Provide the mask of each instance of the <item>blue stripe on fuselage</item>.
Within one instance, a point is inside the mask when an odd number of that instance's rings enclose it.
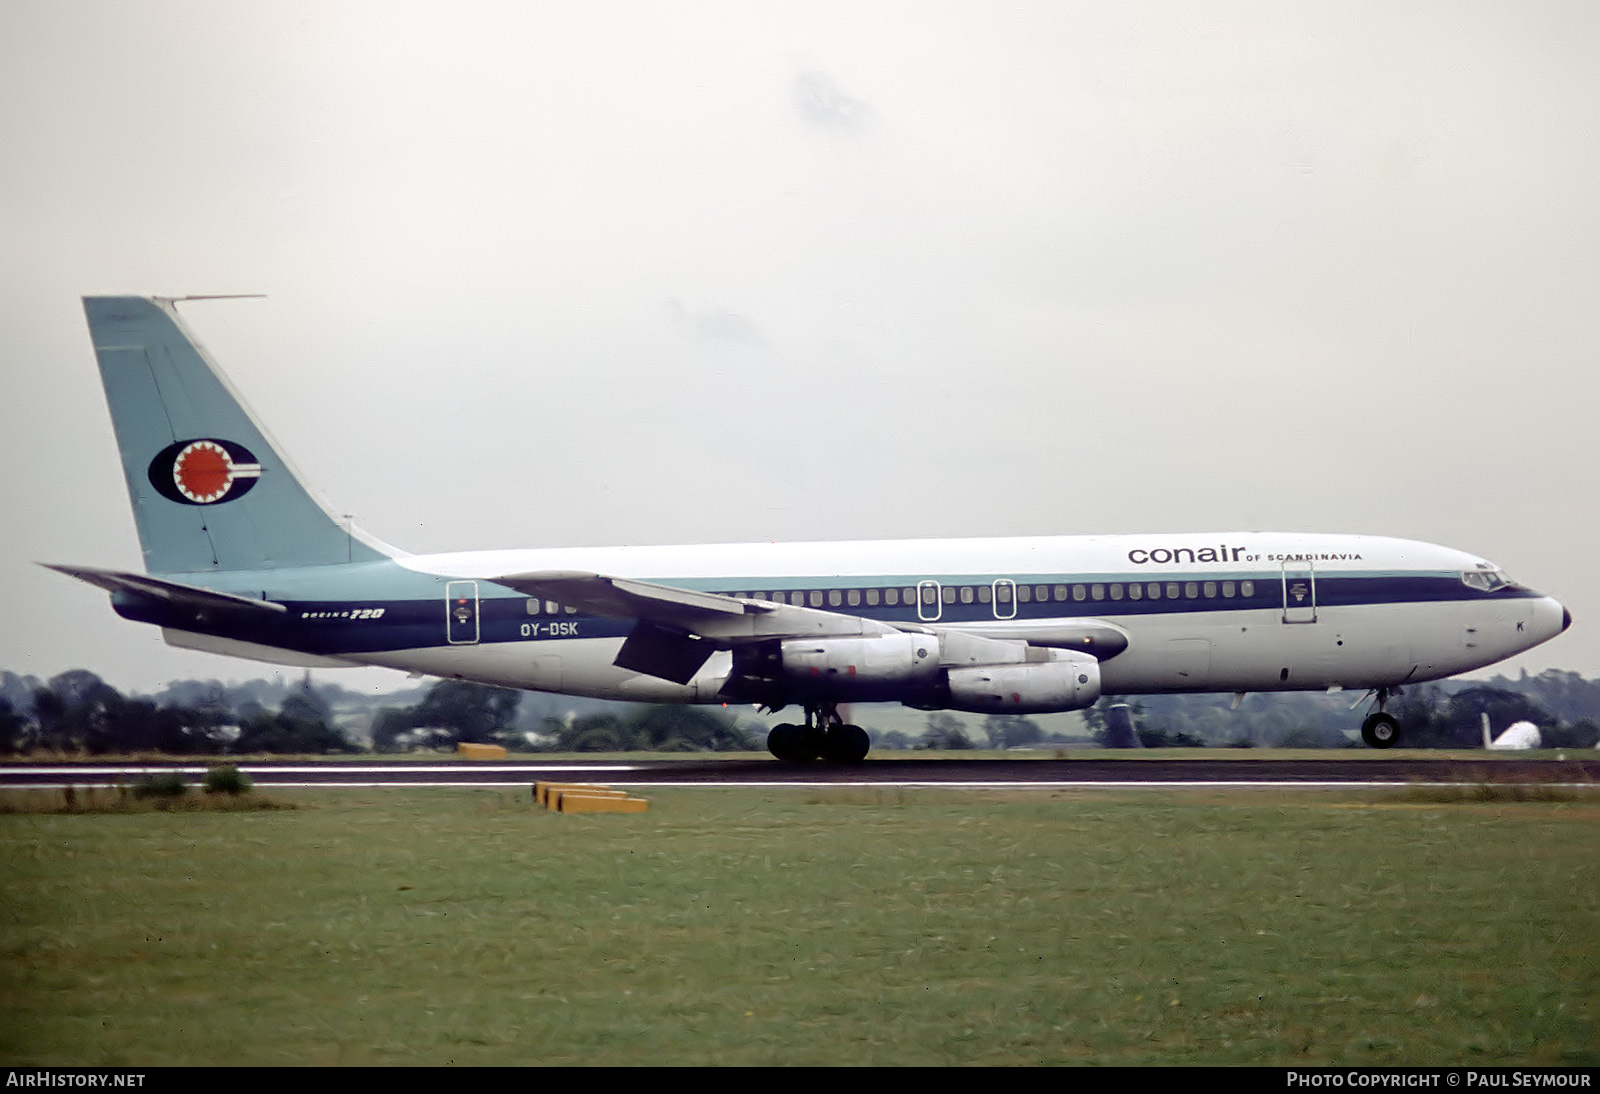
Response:
[[[466,644],[448,641],[445,584],[456,579],[478,582],[476,644],[625,637],[634,621],[581,614],[544,614],[543,603],[485,580],[423,574],[385,562],[353,567],[325,567],[283,575],[227,575],[237,580],[212,584],[225,591],[281,602],[288,611],[272,618],[201,621],[156,602],[123,597],[114,601],[119,613],[130,619],[322,655],[354,654]],[[1013,621],[1153,616],[1283,608],[1282,574],[1192,573],[1140,574],[1136,583],[1124,575],[1032,575],[1011,579],[1019,587],[1101,587],[1103,598],[1017,601]],[[676,580],[660,583],[727,593],[824,591],[822,609],[897,624],[994,622],[998,617],[989,602],[942,604],[938,620],[919,619],[917,605],[830,605],[825,592],[916,588],[919,578],[831,578]],[[1317,574],[1315,586],[1317,608],[1538,597],[1535,591],[1514,585],[1488,594],[1465,586],[1456,572]],[[976,575],[938,580],[944,588],[991,588],[995,578]],[[1131,585],[1160,585],[1161,598],[1129,599]],[[1182,596],[1191,584],[1201,593],[1209,584],[1218,596]],[[1234,582],[1235,597],[1220,596],[1223,582]],[[1246,580],[1255,584],[1251,596],[1237,595]],[[1168,585],[1177,585],[1179,597],[1167,597]],[[1112,586],[1122,589],[1122,599],[1111,599]]]

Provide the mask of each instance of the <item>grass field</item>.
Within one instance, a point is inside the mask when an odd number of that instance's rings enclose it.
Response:
[[[5,914],[0,919],[0,1062],[13,1065],[312,1064],[1600,1064],[1600,800],[1428,800],[1418,792],[1032,792],[660,790],[646,815],[551,815],[532,808],[527,791],[411,790],[271,792],[299,807],[278,812],[0,815]]]

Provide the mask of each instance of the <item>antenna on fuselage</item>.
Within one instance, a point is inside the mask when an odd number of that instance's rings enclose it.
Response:
[[[238,299],[261,298],[266,298],[267,294],[263,293],[216,293],[214,294],[194,294],[179,296],[158,296],[151,298],[164,304],[175,304],[179,302]]]

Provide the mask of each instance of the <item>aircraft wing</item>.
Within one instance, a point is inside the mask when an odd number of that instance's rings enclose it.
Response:
[[[1074,650],[1105,661],[1129,648],[1128,632],[1102,620],[994,621],[959,624],[891,624],[844,613],[681,588],[650,582],[585,572],[543,571],[508,575],[489,579],[500,585],[606,617],[638,620],[615,661],[616,665],[685,684],[715,650],[773,640],[881,635],[905,631],[944,634],[956,633],[1031,646]]]
[[[496,584],[610,618],[637,619],[712,639],[720,646],[793,637],[852,636],[892,633],[898,628],[854,615],[686,589],[633,579],[570,571],[542,571],[489,578]]]
[[[686,684],[714,650],[778,639],[858,636],[895,633],[896,627],[858,616],[760,600],[747,599],[619,577],[575,571],[541,571],[490,578],[494,583],[606,617],[638,620],[615,661],[616,665]]]

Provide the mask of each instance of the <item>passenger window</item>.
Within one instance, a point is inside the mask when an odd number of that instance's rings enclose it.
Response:
[[[1001,604],[1009,603],[1011,599],[1011,587],[1007,585],[1001,585],[993,589],[994,599]],[[989,586],[980,587],[979,594],[980,602],[989,603],[991,590]]]
[[[1224,598],[1233,598],[1235,594],[1235,584],[1231,581],[1222,583],[1222,594]]]
[[[1148,586],[1148,597],[1153,600],[1158,600],[1161,596],[1161,584],[1152,582]]]
[[[972,604],[974,597],[974,591],[972,587],[968,586],[964,586],[960,588],[960,601],[964,604]]]
[[[1072,587],[1073,600],[1078,601],[1082,601],[1086,599],[1087,595],[1087,588],[1082,585],[1076,585]]]
[[[1197,582],[1189,582],[1185,584],[1185,596],[1190,599],[1194,599],[1198,597],[1199,590]]]
[[[549,600],[544,601],[545,610],[545,614],[552,615],[559,614],[560,607],[556,602]]]
[[[810,606],[820,608],[823,603],[823,594],[821,590],[812,590],[809,594]]]
[[[862,601],[862,595],[860,590],[851,589],[847,593],[847,604],[851,606],[859,606]]]
[[[790,595],[790,601],[793,606],[804,606],[805,602],[805,595],[803,591],[793,591]]]
[[[527,600],[525,606],[526,613],[529,615],[538,615],[540,611],[540,601],[536,598]]]
[[[1067,585],[1056,585],[1054,588],[1054,599],[1059,602],[1063,602],[1067,600],[1069,595]],[[1076,599],[1083,599],[1079,595]]]
[[[899,602],[899,590],[895,588],[890,588],[885,590],[884,596],[886,606],[898,606]]]
[[[1091,595],[1094,600],[1099,601],[1105,598],[1105,586],[1100,584],[1094,584],[1091,589]]]
[[[566,606],[564,609],[565,614],[572,615],[577,614],[577,609],[572,606]]]
[[[1217,587],[1215,582],[1205,582],[1203,588],[1205,598],[1215,598],[1217,593]]]
[[[931,584],[922,587],[922,592],[921,599],[923,604],[931,606],[936,603],[937,599],[936,586]],[[953,591],[946,588],[947,593]]]
[[[1176,583],[1166,583],[1166,597],[1169,599],[1178,599],[1180,596],[1180,586]]]
[[[1130,584],[1128,588],[1128,592],[1130,599],[1135,600],[1141,599],[1143,595],[1143,587],[1138,584]]]
[[[1042,585],[1034,587],[1034,597],[1037,602],[1044,602],[1049,599],[1047,586]]]
[[[1113,583],[1110,588],[1111,599],[1120,601],[1123,596],[1123,589],[1121,583]]]
[[[1254,593],[1253,581],[1242,581],[1240,587],[1241,595],[1245,597],[1252,597]]]
[[[942,590],[942,597],[943,603],[949,605],[955,603],[957,598],[957,589],[953,586],[944,586]]]
[[[1031,603],[1031,588],[1027,586],[1019,586],[1017,589],[1017,596],[1019,603]]]

